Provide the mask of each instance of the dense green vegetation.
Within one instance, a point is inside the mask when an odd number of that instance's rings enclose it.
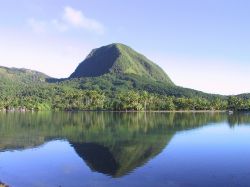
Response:
[[[147,80],[158,81],[164,82],[169,85],[174,85],[166,73],[158,66],[152,62],[144,56],[138,53],[129,47],[125,45],[121,44],[113,44],[101,47],[93,50],[82,63],[81,62],[75,71],[69,78],[90,77],[94,77],[103,75],[108,73],[114,76],[127,75],[135,75],[143,78]]]
[[[113,44],[93,50],[83,62],[79,64],[74,73],[67,79],[53,79],[39,72],[23,69],[0,67],[0,110],[167,110],[171,111],[176,110],[250,110],[250,98],[249,94],[244,94],[237,96],[225,96],[205,93],[195,90],[184,88],[174,85],[166,73],[159,67],[142,55],[136,52],[129,47],[122,44]]]
[[[176,110],[250,110],[250,99],[246,99],[237,97],[229,97],[225,98],[215,97],[211,99],[200,97],[178,97],[151,93],[144,91],[123,91],[123,90],[112,92],[103,91],[98,89],[89,90],[85,89],[78,89],[60,84],[39,84],[35,85],[32,85],[10,90],[6,93],[0,96],[0,108],[10,110],[14,109],[27,110],[167,110],[171,111]]]

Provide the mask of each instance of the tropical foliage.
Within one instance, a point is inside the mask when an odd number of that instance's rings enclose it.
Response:
[[[250,110],[250,98],[249,94],[244,94],[237,96],[226,96],[204,93],[200,91],[180,87],[175,85],[161,68],[142,55],[138,53],[129,47],[122,44],[113,44],[93,50],[83,62],[79,64],[75,71],[69,78],[63,79],[54,79],[42,73],[30,70],[13,68],[0,67],[0,110],[98,110],[139,110],[166,110],[170,111],[177,110]]]

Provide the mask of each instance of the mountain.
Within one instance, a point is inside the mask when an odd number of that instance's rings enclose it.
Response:
[[[146,91],[163,95],[192,97],[196,96],[199,97],[210,98],[219,95],[213,95],[190,89],[176,86],[166,73],[165,74],[164,70],[141,54],[126,45],[118,43],[108,45],[98,48],[91,51],[84,61],[80,63],[76,69],[67,80],[63,79],[64,84],[71,85],[75,85],[76,88],[92,90],[93,89],[108,91],[111,90],[115,91],[133,90]]]
[[[17,98],[23,101],[23,97],[20,97],[20,94],[24,96],[24,92],[28,93],[25,95],[34,95],[34,94],[33,90],[37,90],[38,86],[42,86],[47,87],[46,84],[47,86],[46,80],[50,77],[46,75],[37,71],[21,68],[22,69],[15,68],[11,68],[0,66],[0,105],[4,103],[6,104],[3,106],[7,106],[10,102],[16,103],[15,101]],[[12,104],[15,105],[17,104]]]
[[[85,60],[79,65],[69,78],[59,79],[52,78],[42,73],[26,69],[8,68],[0,66],[0,110],[13,110],[17,109],[32,110],[228,110],[250,110],[250,98],[249,94],[245,94],[234,97],[205,93],[200,91],[182,87],[175,85],[169,77],[161,68],[141,54],[126,45],[115,43],[92,50]]]
[[[6,82],[23,83],[27,83],[42,82],[46,82],[46,79],[50,77],[40,72],[27,69],[21,68],[22,69],[14,68],[9,68],[1,66],[0,67],[0,77],[1,77],[0,81],[2,82]]]
[[[168,76],[161,68],[141,54],[135,51],[131,48],[123,44],[115,43],[92,50],[91,52],[83,62],[79,64],[74,73],[71,74],[70,78],[91,77],[96,77],[108,74],[115,76],[134,76],[154,81],[159,81],[167,83],[170,85],[174,85]]]

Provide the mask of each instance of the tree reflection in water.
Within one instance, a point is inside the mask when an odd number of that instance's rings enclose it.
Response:
[[[213,123],[228,121],[231,126],[243,124],[250,122],[250,114],[237,114],[228,116],[226,113],[152,113],[148,112],[128,113],[92,112],[70,112],[46,113],[0,113],[0,151],[3,152],[9,150],[20,150],[37,147],[49,141],[61,139],[69,142],[76,152],[89,167],[93,171],[99,172],[114,177],[120,177],[126,175],[144,164],[157,155],[168,145],[175,133],[184,130],[198,128]]]

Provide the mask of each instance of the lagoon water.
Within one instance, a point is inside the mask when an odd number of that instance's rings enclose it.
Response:
[[[225,113],[122,113],[100,112],[59,112],[55,113],[49,112],[47,113],[0,113],[0,181],[14,187],[100,187],[201,187],[219,186],[224,187],[246,187],[250,185],[250,113],[229,115]]]

